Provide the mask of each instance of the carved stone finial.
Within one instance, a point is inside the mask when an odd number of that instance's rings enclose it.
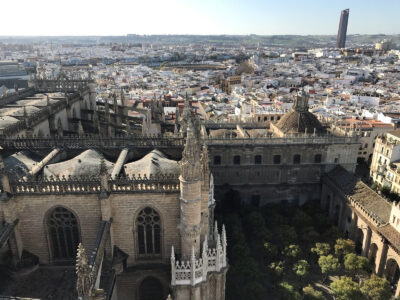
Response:
[[[226,235],[225,225],[223,225],[222,228],[222,246],[226,248],[227,244],[227,240]]]
[[[78,296],[82,297],[89,296],[91,290],[92,282],[90,274],[90,267],[87,260],[86,252],[81,243],[80,243],[78,247],[76,261],[77,287],[76,285]]]
[[[192,246],[191,251],[191,261],[194,262],[196,258],[195,255],[195,250],[194,246]]]
[[[99,171],[100,175],[103,175],[107,174],[107,168],[106,166],[104,157],[102,155],[100,162],[100,167]]]
[[[171,251],[171,262],[175,262],[175,259],[174,246],[172,246]]]
[[[78,127],[78,134],[79,136],[83,136],[85,134],[81,120],[79,118]]]
[[[202,169],[202,173],[203,181],[205,181],[205,183],[209,175],[209,162],[208,149],[206,144],[203,144],[202,148],[201,159]]]

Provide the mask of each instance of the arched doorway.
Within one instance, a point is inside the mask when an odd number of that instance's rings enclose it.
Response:
[[[79,230],[78,222],[76,216],[69,210],[63,207],[55,207],[48,213],[46,222],[49,239],[49,246],[51,253],[52,261],[62,261],[71,262],[75,261],[77,248],[81,240]]]
[[[141,283],[139,287],[139,300],[164,300],[165,298],[163,294],[163,287],[160,281],[154,277],[146,277]]]
[[[400,272],[399,267],[395,259],[390,258],[386,263],[385,276],[392,284],[397,284],[398,281],[400,277]]]
[[[376,256],[378,249],[377,245],[374,243],[372,244],[371,244],[368,255],[368,258],[370,262],[373,269],[375,269],[376,263]]]
[[[364,236],[363,230],[361,228],[357,228],[356,230],[355,237],[355,249],[357,254],[361,255],[362,251]]]

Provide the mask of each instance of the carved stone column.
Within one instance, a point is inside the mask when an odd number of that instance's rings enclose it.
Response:
[[[379,247],[378,250],[376,257],[376,258],[378,262],[376,265],[376,273],[378,276],[382,276],[386,263],[387,254],[388,250],[388,243],[385,239],[382,244],[382,247]]]
[[[370,228],[368,227],[367,227],[363,241],[362,250],[362,256],[364,256],[368,257],[369,249],[370,248],[371,236],[372,232]]]

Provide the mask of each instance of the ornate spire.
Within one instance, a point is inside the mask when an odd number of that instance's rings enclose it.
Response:
[[[23,108],[23,117],[26,125],[29,129],[29,124],[27,112],[26,107],[25,105]]]
[[[122,89],[121,87],[120,91],[121,105],[124,106],[125,104],[124,105],[125,95],[123,87]]]
[[[225,225],[223,225],[222,228],[222,246],[226,248],[227,244],[227,240],[226,235]]]
[[[174,246],[172,246],[171,249],[171,262],[175,262],[175,257]]]
[[[92,282],[90,274],[90,267],[87,260],[86,252],[81,243],[80,243],[77,250],[76,265],[77,283],[77,287],[76,285],[78,296],[82,297],[89,296],[91,290]]]
[[[5,167],[5,166],[1,153],[0,154],[0,172],[1,184],[4,192],[12,193],[11,192],[11,186],[9,180],[8,173]]]
[[[83,126],[81,120],[82,119],[79,119],[78,126],[78,134],[79,136],[83,136],[85,132],[84,131]]]
[[[208,149],[206,144],[203,144],[202,149],[201,157],[202,171],[202,180],[205,182],[203,183],[208,183],[209,175],[209,162]]]
[[[184,105],[182,116],[182,117],[185,121],[189,121],[187,120],[190,119],[191,115],[190,106],[188,95],[187,92],[186,95]]]
[[[181,171],[181,175],[184,180],[199,180],[201,176],[200,148],[198,140],[195,135],[191,119],[189,119],[187,130],[186,140],[184,149],[182,154],[182,158],[179,163]]]
[[[113,104],[114,114],[116,115],[118,112],[118,106],[117,97],[116,93],[113,93]]]

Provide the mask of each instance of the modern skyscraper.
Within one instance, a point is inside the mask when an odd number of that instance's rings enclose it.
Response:
[[[337,38],[336,47],[339,48],[345,48],[346,37],[347,31],[348,20],[349,14],[349,9],[346,9],[341,12],[341,14],[339,26]]]

